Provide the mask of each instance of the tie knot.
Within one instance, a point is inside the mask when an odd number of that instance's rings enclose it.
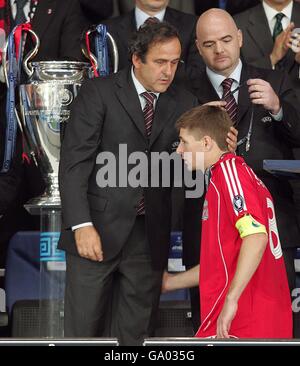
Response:
[[[276,17],[276,21],[278,22],[282,22],[281,21],[285,15],[282,13],[277,13],[275,17]]]
[[[153,105],[154,102],[156,98],[156,95],[153,93],[148,92],[144,92],[142,93],[141,94],[144,99],[145,99],[147,104]]]
[[[223,88],[223,94],[225,94],[229,91],[230,91],[234,80],[230,78],[227,78],[226,80],[225,78],[221,84]]]
[[[159,23],[159,19],[155,17],[149,17],[145,20],[144,24],[154,24]]]

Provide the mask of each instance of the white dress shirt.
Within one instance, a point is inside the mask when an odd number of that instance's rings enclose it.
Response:
[[[270,6],[269,6],[264,0],[262,4],[268,21],[268,22],[271,34],[272,35],[273,35],[273,31],[276,23],[276,16],[279,12],[275,9]],[[284,16],[281,21],[283,29],[284,30],[287,28],[291,21],[293,5],[293,1],[291,1],[280,13],[284,14]]]
[[[145,22],[150,16],[150,15],[144,12],[136,6],[135,9],[135,16],[137,29],[139,29],[141,25],[143,25]],[[159,21],[163,21],[166,9],[166,8],[162,10],[154,15]]]
[[[16,1],[17,0],[10,0],[12,16],[14,20],[15,19],[17,10]],[[23,9],[24,9],[24,13],[27,21],[29,20],[30,4],[30,0],[28,0]]]
[[[215,90],[220,98],[221,99],[223,95],[223,90],[222,83],[226,78],[225,76],[216,73],[207,67],[206,69],[207,75]],[[234,79],[231,87],[231,91],[235,89],[239,86],[241,75],[242,67],[242,63],[240,59],[238,63],[238,64],[234,70],[230,75],[228,78]],[[236,101],[237,104],[238,102],[239,91],[238,91],[234,93],[234,97]]]

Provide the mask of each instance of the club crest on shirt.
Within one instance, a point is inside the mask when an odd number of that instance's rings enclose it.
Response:
[[[203,221],[208,220],[209,215],[208,212],[208,202],[206,199],[204,202],[202,214],[202,219]]]
[[[235,196],[234,196],[233,200],[233,204],[234,208],[237,212],[241,212],[244,208],[244,200],[242,196],[241,195],[237,195]]]

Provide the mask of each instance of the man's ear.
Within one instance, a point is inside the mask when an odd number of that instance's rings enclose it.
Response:
[[[197,48],[200,55],[202,56],[200,47],[199,46],[199,42],[197,38],[195,41],[195,43]]]
[[[242,47],[243,43],[243,35],[242,30],[239,29],[238,32],[238,38],[240,49]]]
[[[132,63],[135,68],[139,68],[139,67],[141,63],[141,59],[135,54],[133,54],[132,57]]]
[[[211,137],[209,136],[204,136],[203,139],[203,144],[205,151],[210,151],[212,149],[213,145],[213,141]]]

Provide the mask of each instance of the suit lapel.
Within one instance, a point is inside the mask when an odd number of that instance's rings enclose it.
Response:
[[[249,19],[249,25],[247,30],[254,41],[261,50],[262,54],[266,54],[272,51],[273,47],[273,41],[272,37],[266,16],[265,17],[265,12],[262,5],[256,7],[250,12]]]
[[[218,95],[206,74],[206,70],[203,70],[201,74],[200,73],[199,78],[194,79],[192,86],[192,90],[198,99],[199,103],[202,104],[212,101],[215,101],[220,99]]]
[[[243,117],[250,107],[251,106],[251,102],[249,97],[248,88],[245,84],[250,77],[249,71],[246,66],[243,66],[240,81],[240,85],[245,85],[239,90],[238,103],[237,124],[239,124],[239,123]]]
[[[147,140],[146,135],[144,119],[143,113],[141,107],[140,101],[136,90],[131,77],[130,70],[124,70],[119,73],[117,80],[117,88],[116,93],[118,98],[120,102],[123,106],[125,111],[126,111],[133,122],[145,140]]]
[[[32,20],[32,26],[38,35],[40,39],[42,39],[44,34],[45,33],[47,29],[49,24],[55,16],[55,12],[57,4],[57,0],[43,0],[38,2],[37,8]]]
[[[130,39],[132,35],[136,30],[136,27],[135,14],[133,9],[131,12],[123,16],[120,21],[120,29],[119,36],[122,41],[126,43],[123,44],[127,44],[128,43],[128,39]]]
[[[156,104],[153,123],[150,139],[150,143],[149,147],[151,147],[160,134],[164,127],[168,125],[170,119],[172,119],[176,109],[176,104],[175,100],[170,91],[165,92],[160,94],[158,100]]]

